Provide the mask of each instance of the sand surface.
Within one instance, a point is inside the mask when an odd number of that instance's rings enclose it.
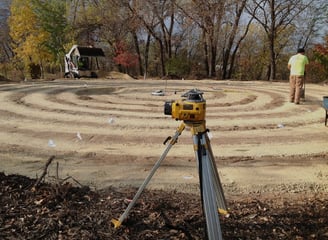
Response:
[[[55,159],[48,169],[48,176],[71,177],[83,184],[93,186],[98,189],[112,185],[117,187],[129,185],[138,187],[143,181],[165,149],[163,142],[167,137],[173,135],[180,123],[163,114],[165,100],[179,100],[182,94],[191,89],[197,88],[203,91],[207,104],[206,121],[211,137],[211,144],[223,186],[228,195],[253,192],[261,193],[270,192],[328,191],[328,129],[324,124],[325,111],[322,107],[322,97],[328,94],[328,85],[307,84],[305,100],[299,106],[288,102],[288,82],[188,80],[135,80],[130,78],[108,79],[85,79],[73,80],[62,79],[46,82],[29,82],[0,85],[0,170],[7,174],[16,173],[32,177],[39,176],[50,156],[55,155]],[[186,192],[198,191],[198,176],[190,132],[187,128],[179,138],[178,143],[174,145],[147,187],[157,189],[175,189]],[[164,96],[155,96],[150,93],[158,90],[166,91]]]

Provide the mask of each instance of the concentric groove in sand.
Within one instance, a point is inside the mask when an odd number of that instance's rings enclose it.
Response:
[[[53,139],[57,141],[56,150],[65,155],[65,152],[95,152],[106,155],[117,154],[133,155],[137,152],[144,156],[157,156],[160,150],[162,142],[168,135],[172,135],[179,123],[163,115],[163,105],[165,100],[171,100],[179,99],[181,94],[193,88],[198,88],[203,91],[207,102],[207,125],[215,136],[212,140],[213,148],[219,149],[216,155],[229,156],[262,155],[315,153],[325,151],[321,146],[328,134],[322,130],[323,120],[323,110],[321,106],[321,98],[328,91],[325,87],[308,84],[307,89],[306,102],[298,107],[288,102],[288,83],[202,81],[140,81],[132,81],[118,80],[114,82],[104,81],[69,81],[59,80],[53,82],[30,84],[4,85],[0,86],[0,121],[1,133],[0,144],[11,146],[17,145],[32,149],[47,149],[47,139]],[[183,156],[190,151],[190,133],[184,133],[180,139],[186,146],[182,144],[177,147],[181,151],[174,154]],[[166,96],[153,96],[151,92],[158,89],[165,89]],[[300,139],[308,129],[312,129],[307,138]],[[83,139],[77,139],[76,133],[80,133]],[[304,147],[309,145],[313,147]],[[112,151],[107,149],[116,149]]]

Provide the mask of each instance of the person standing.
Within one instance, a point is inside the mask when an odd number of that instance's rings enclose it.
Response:
[[[290,102],[294,102],[296,104],[300,104],[301,90],[304,83],[304,78],[306,65],[310,62],[305,54],[305,52],[304,48],[300,48],[297,50],[297,54],[293,55],[289,60],[288,64],[288,68],[290,71],[290,76],[289,80],[290,86]]]

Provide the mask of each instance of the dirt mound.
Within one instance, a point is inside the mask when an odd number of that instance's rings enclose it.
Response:
[[[0,173],[0,199],[1,203],[0,226],[0,239],[7,239],[205,239],[205,221],[202,214],[200,199],[198,195],[173,192],[155,191],[144,191],[137,204],[132,210],[128,219],[119,229],[114,229],[110,223],[111,219],[119,217],[126,208],[128,203],[137,190],[133,188],[118,189],[110,188],[93,192],[89,187],[76,187],[66,181],[57,180],[54,184],[42,183],[33,188],[37,180],[18,175],[7,175]],[[221,216],[221,226],[224,239],[328,239],[328,220],[327,211],[328,205],[327,196],[320,196],[301,198],[284,198],[280,195],[268,200],[254,197],[227,201],[231,209],[229,216]]]
[[[112,71],[105,77],[108,79],[117,79],[130,80],[134,79],[134,78],[127,74],[122,73],[120,72]]]

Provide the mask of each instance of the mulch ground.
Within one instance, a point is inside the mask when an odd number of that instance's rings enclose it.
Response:
[[[47,183],[19,175],[6,175],[0,172],[0,239],[59,239],[125,239],[205,239],[206,227],[199,196],[197,195],[174,192],[156,191],[145,190],[131,211],[128,218],[117,230],[110,224],[113,218],[117,219],[124,211],[136,192],[135,188],[116,189],[110,188],[97,191],[93,191],[88,187],[77,186],[67,181],[61,182]],[[224,239],[298,239],[328,239],[328,193],[323,193],[315,196],[300,195],[292,198],[275,197],[267,198],[249,195],[228,200],[230,211],[229,215],[220,217],[221,228]]]

